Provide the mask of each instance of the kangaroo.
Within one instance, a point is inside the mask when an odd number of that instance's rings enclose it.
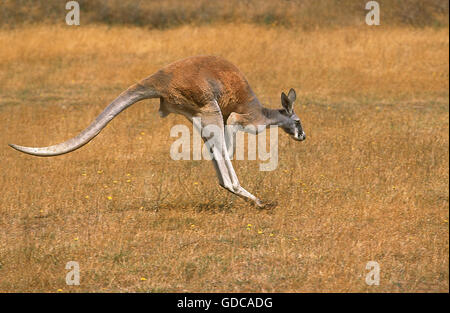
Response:
[[[12,148],[31,155],[40,156],[54,156],[64,154],[76,150],[89,142],[118,114],[133,104],[144,99],[160,98],[159,115],[164,118],[171,113],[180,114],[192,122],[194,117],[199,117],[201,122],[197,129],[202,134],[200,129],[212,124],[223,130],[220,135],[209,138],[202,136],[210,151],[220,186],[261,208],[267,205],[242,187],[227,153],[233,134],[226,134],[224,125],[233,125],[235,130],[256,129],[256,134],[272,124],[280,127],[295,140],[302,141],[306,138],[300,119],[294,112],[293,106],[296,99],[296,92],[291,88],[288,94],[281,93],[282,109],[272,109],[263,107],[255,95],[242,72],[234,65],[222,58],[214,56],[194,56],[174,62],[162,68],[155,73],[128,88],[106,107],[103,111],[88,127],[75,137],[59,144],[46,147],[27,147],[11,144]]]

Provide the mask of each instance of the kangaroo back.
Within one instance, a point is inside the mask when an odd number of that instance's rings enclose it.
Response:
[[[214,56],[196,56],[174,62],[164,67],[154,74],[142,81],[142,84],[158,92],[162,99],[167,104],[182,107],[183,110],[192,111],[191,114],[196,113],[203,106],[214,100],[218,103],[224,117],[227,118],[231,112],[247,113],[250,105],[260,105],[248,82],[243,74],[236,66],[222,58]]]

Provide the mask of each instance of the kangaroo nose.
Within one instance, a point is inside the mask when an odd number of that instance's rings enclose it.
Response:
[[[306,139],[306,137],[305,133],[303,133],[297,137],[294,138],[298,140],[298,141],[302,141]]]

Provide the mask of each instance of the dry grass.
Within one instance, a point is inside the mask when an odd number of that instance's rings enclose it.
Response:
[[[305,32],[293,29],[241,25],[189,26],[163,31],[121,27],[84,26],[76,28],[43,26],[0,31],[0,116],[3,126],[0,135],[0,292],[53,292],[60,288],[67,292],[136,291],[266,291],[295,292],[318,291],[408,292],[449,290],[449,237],[448,172],[449,168],[448,29],[371,28],[367,27]],[[8,142],[36,146],[57,143],[72,136],[82,129],[124,88],[175,59],[198,54],[222,55],[240,67],[263,102],[278,108],[280,91],[295,87],[299,98],[298,110],[309,138],[303,143],[294,142],[280,132],[279,168],[272,172],[259,172],[257,161],[234,161],[243,186],[264,199],[276,199],[280,205],[272,211],[258,211],[218,187],[212,166],[206,161],[174,161],[169,158],[170,126],[186,121],[177,115],[161,121],[156,113],[158,101],[144,101],[125,111],[90,144],[71,154],[54,158],[37,158],[20,154],[6,146]],[[81,286],[65,286],[65,263],[72,260],[79,261],[81,269]],[[381,269],[381,285],[369,287],[365,284],[365,263],[371,260],[379,262]]]

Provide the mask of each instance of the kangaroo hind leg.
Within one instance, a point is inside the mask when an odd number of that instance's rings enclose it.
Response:
[[[201,127],[200,131],[207,147],[211,155],[214,166],[221,186],[233,193],[248,201],[251,201],[259,207],[263,206],[262,202],[257,198],[242,187],[240,184],[228,154],[225,142],[225,137],[223,120],[220,111],[217,111],[213,113],[202,114],[201,119]]]

